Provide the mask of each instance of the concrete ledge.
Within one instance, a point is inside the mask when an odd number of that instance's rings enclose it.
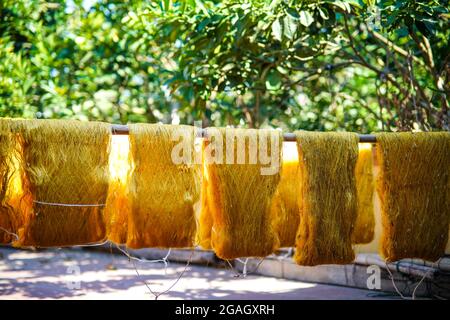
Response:
[[[292,259],[292,250],[281,249],[278,255],[267,256],[261,263],[261,259],[251,258],[247,259],[246,272],[250,274],[256,274],[283,279],[351,287],[364,289],[368,289],[368,281],[373,272],[368,266],[378,266],[380,275],[380,290],[374,289],[374,294],[383,294],[383,292],[398,295],[397,290],[401,292],[405,297],[411,297],[416,288],[415,296],[426,297],[445,298],[450,299],[450,257],[445,257],[435,264],[416,259],[407,259],[394,263],[387,264],[376,254],[357,254],[354,264],[342,265],[322,265],[313,267],[297,266]],[[229,267],[227,263],[216,256],[213,251],[196,249],[172,249],[167,261],[186,263],[189,259],[192,264],[222,268]],[[158,260],[166,257],[169,249],[163,249],[149,248],[151,249],[127,250],[130,255],[149,260]],[[85,249],[108,252],[124,255],[115,245],[106,244],[98,247],[86,247]],[[244,268],[243,259],[237,259],[230,262],[238,272],[243,272]],[[393,274],[394,284],[391,279],[388,269]],[[421,281],[420,287],[416,285]]]
[[[171,249],[167,260],[173,262],[186,263],[189,259],[192,264],[221,267],[225,265],[224,261],[216,257],[215,253],[210,250],[205,250],[194,248],[192,249]],[[160,260],[167,256],[169,249],[150,248],[140,249],[129,249],[122,245],[118,246],[123,250],[127,252],[132,256],[148,260]],[[117,254],[124,255],[124,253],[119,250],[115,244],[108,244],[110,243],[99,246],[87,247],[84,248],[90,250],[106,252],[111,252]]]
[[[248,259],[247,266],[247,272],[252,273],[279,278],[309,282],[331,284],[365,289],[369,289],[368,284],[369,277],[373,275],[373,271],[367,268],[374,265],[380,268],[380,290],[374,289],[374,293],[379,292],[384,292],[397,293],[383,260],[376,254],[368,256],[362,254],[358,255],[355,263],[346,265],[323,265],[312,267],[299,266],[294,263],[290,257],[271,256],[264,259],[262,263],[257,267],[261,260],[259,259]],[[397,288],[404,296],[411,296],[416,287],[416,296],[429,297],[438,296],[436,297],[450,298],[450,275],[435,268],[411,264],[406,261],[400,261],[400,264],[389,264],[388,266],[394,278],[394,281]],[[235,261],[235,266],[241,273],[244,269],[243,262]],[[424,278],[420,286],[416,285]]]
[[[374,273],[368,266],[378,266],[380,274],[380,290],[374,289],[374,294],[390,293],[398,296],[397,289],[406,297],[411,297],[415,289],[415,295],[419,297],[437,297],[450,298],[450,274],[447,270],[450,263],[450,258],[442,258],[438,266],[418,259],[407,259],[394,263],[386,264],[378,254],[357,254],[354,264],[342,265],[323,265],[312,267],[300,266],[294,263],[290,254],[293,250],[281,250],[278,255],[271,255],[263,260],[252,258],[247,259],[246,272],[283,279],[294,280],[306,282],[328,284],[365,289],[369,289],[368,284],[369,277]],[[198,249],[172,249],[168,259],[170,261],[185,263],[190,259],[192,264],[197,264],[223,268],[228,266],[226,262],[216,257],[213,251],[209,251]],[[140,249],[138,250],[127,250],[131,255],[150,260],[162,259],[167,255],[168,249]],[[231,262],[237,271],[242,273],[244,269],[243,259],[237,259]],[[394,284],[387,269],[388,267],[394,278]],[[421,285],[417,286],[422,279]]]
[[[213,251],[202,250],[193,248],[195,249],[171,249],[168,259],[170,261],[184,263],[188,261],[193,264],[208,265],[216,266],[224,262],[217,258]],[[155,260],[162,259],[167,256],[168,250],[166,249],[159,249],[156,248],[152,249],[140,249],[134,250],[128,249],[128,251],[131,255],[135,256],[149,260]]]

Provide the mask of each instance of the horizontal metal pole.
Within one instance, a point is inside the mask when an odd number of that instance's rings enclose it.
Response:
[[[113,124],[112,127],[112,134],[115,135],[128,135],[129,133],[129,129],[127,125],[121,125]],[[376,143],[376,138],[374,135],[366,134],[359,134],[358,137],[359,135],[360,142],[367,143]],[[294,142],[296,141],[296,137],[294,133],[284,133],[283,136],[283,140],[286,141],[290,141]],[[203,129],[202,131],[202,136],[205,131]]]

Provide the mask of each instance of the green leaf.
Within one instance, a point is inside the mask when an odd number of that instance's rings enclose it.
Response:
[[[281,88],[281,77],[279,73],[276,69],[272,69],[269,73],[266,80],[265,84],[267,89],[270,90],[277,90]]]
[[[306,11],[300,11],[299,15],[300,17],[300,22],[303,26],[307,27],[311,25],[314,21],[314,19],[310,12]]]
[[[332,2],[334,5],[340,8],[345,12],[350,13],[351,11],[351,9],[350,4],[344,1],[336,1]]]
[[[208,11],[203,3],[203,1],[199,0],[195,0],[195,3],[198,8],[202,11],[202,13],[208,17],[209,17],[209,15]]]
[[[288,15],[283,18],[284,25],[284,34],[286,37],[287,38],[291,40],[294,38],[297,28],[297,21],[289,15]]]
[[[225,65],[222,69],[223,72],[227,72],[234,68],[235,66],[235,64],[233,63],[229,63]]]
[[[295,9],[291,8],[287,8],[286,11],[287,14],[293,18],[297,20],[301,17],[299,15],[298,13]]]
[[[272,27],[272,34],[275,40],[281,41],[282,39],[282,26],[280,20],[280,18],[278,18],[273,22]]]
[[[328,11],[324,8],[322,8],[318,7],[319,12],[320,16],[325,20],[328,20],[329,18]]]

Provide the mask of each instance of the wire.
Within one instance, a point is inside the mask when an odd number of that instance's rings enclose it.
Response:
[[[102,207],[106,205],[107,204],[73,204],[55,203],[40,201],[38,201],[34,200],[33,202],[37,204],[53,206],[72,207]]]
[[[120,251],[127,256],[130,261],[132,260],[137,261],[144,263],[157,263],[161,262],[164,263],[166,269],[168,266],[168,258],[171,253],[171,249],[170,247],[165,257],[161,259],[151,260],[143,259],[133,256],[132,256],[126,251],[121,248],[120,247],[119,245],[115,244],[118,250]]]
[[[17,241],[19,240],[19,236],[16,234],[2,227],[0,227],[0,230],[6,233],[7,234],[12,236],[16,238],[16,242]],[[9,244],[12,243],[11,241]]]
[[[235,277],[241,277],[245,278],[248,274],[249,275],[256,273],[262,263],[265,259],[265,257],[261,258],[254,270],[253,270],[249,272],[247,270],[247,264],[249,260],[249,258],[246,258],[244,262],[240,259],[239,258],[235,259],[237,261],[243,264],[243,272],[241,273],[236,270],[232,265],[230,262],[230,260],[225,260],[229,266],[231,270],[235,273]]]
[[[193,255],[194,249],[191,249],[191,254],[183,270],[179,275],[175,281],[165,290],[160,292],[153,291],[151,287],[149,286],[145,280],[141,279],[141,280],[145,285],[151,294],[154,295],[156,301],[162,295],[168,293],[180,280],[186,271],[190,264]],[[137,268],[135,261],[148,262],[156,262],[167,259],[170,253],[170,248],[169,251],[167,255],[163,259],[150,261],[152,260],[143,260],[133,257],[129,256],[127,252],[127,256],[131,259],[130,260],[133,264],[136,273],[139,278],[141,278],[141,276]],[[167,269],[167,265],[166,261],[164,261],[165,267],[166,270]],[[165,271],[166,275],[167,273],[165,269]],[[123,252],[125,251],[120,250]]]
[[[411,297],[407,297],[403,295],[403,294],[398,288],[395,282],[394,277],[388,265],[387,261],[385,261],[385,265],[387,270],[389,274],[394,288],[397,293],[402,299],[407,300],[415,300],[416,298],[416,292],[417,290],[428,275],[435,267],[436,263],[433,263],[431,268],[421,277],[421,279],[414,288]],[[398,272],[398,262],[396,265]],[[440,258],[437,263],[439,265]]]

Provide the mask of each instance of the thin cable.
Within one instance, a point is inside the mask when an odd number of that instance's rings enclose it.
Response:
[[[34,200],[33,202],[37,204],[53,206],[72,207],[102,207],[106,205],[107,204],[73,204],[55,203],[40,201],[38,201]]]
[[[108,240],[106,240],[100,243],[92,243],[77,245],[72,245],[66,247],[92,247],[106,245],[104,244],[108,243]]]
[[[16,241],[20,240],[19,239],[19,236],[16,234],[8,230],[3,228],[4,227],[0,227],[0,230],[6,233],[7,234],[12,236],[15,237]],[[12,243],[11,241],[10,243]]]
[[[237,271],[235,269],[232,265],[228,259],[225,259],[225,260],[230,268],[232,272],[236,273],[235,274],[234,277],[241,277],[241,274]]]
[[[422,277],[421,279],[416,286],[415,286],[411,297],[407,297],[402,294],[402,293],[398,288],[395,283],[394,277],[390,269],[389,268],[387,261],[385,261],[385,265],[388,272],[390,276],[393,286],[397,293],[402,299],[407,300],[415,300],[416,298],[416,296],[415,295],[417,290],[428,275],[432,270],[433,269],[428,270]],[[438,262],[440,260],[439,258]],[[435,263],[432,264],[435,265]]]
[[[410,298],[409,297],[405,297],[397,287],[395,283],[393,275],[389,268],[389,267],[386,261],[385,260],[385,265],[387,270],[389,274],[394,288],[397,293],[402,299],[406,300],[410,300]]]
[[[430,267],[430,270],[428,270],[419,282],[418,284],[413,291],[412,297],[413,301],[415,299],[415,295],[416,291],[424,280],[425,278],[432,269]],[[435,267],[436,263],[432,263],[432,268],[435,269]],[[439,257],[437,265],[439,265],[439,261],[442,259],[440,258]]]
[[[293,256],[294,250],[294,248],[293,247],[289,247],[289,248],[286,253],[285,253],[281,255],[274,255],[274,257],[278,260],[282,260],[287,259]]]
[[[239,258],[234,259],[244,265],[243,272],[241,273],[236,270],[232,265],[230,262],[230,260],[226,259],[225,260],[229,266],[231,270],[235,273],[235,277],[244,277],[244,278],[248,275],[250,275],[256,273],[262,263],[265,259],[265,257],[261,258],[254,270],[253,270],[249,272],[247,270],[247,264],[249,260],[249,258],[246,258],[245,261],[244,261]]]
[[[118,250],[125,254],[130,261],[132,260],[137,261],[144,263],[160,263],[158,262],[164,263],[166,269],[168,265],[168,261],[167,260],[171,252],[171,248],[169,248],[168,252],[165,257],[161,259],[151,260],[143,259],[136,257],[132,256],[126,251],[121,248],[120,247],[119,245],[115,244]]]
[[[168,293],[180,280],[186,271],[190,264],[194,251],[192,248],[191,253],[191,254],[183,270],[172,284],[170,287],[165,290],[160,292],[156,292],[152,290],[145,280],[142,280],[145,285],[150,292],[152,294],[155,296],[155,300],[158,300],[159,297],[164,294]],[[136,273],[139,278],[141,278],[140,274],[135,263],[134,259],[133,259],[131,260],[130,260],[133,264]],[[166,267],[167,269],[167,264]]]

